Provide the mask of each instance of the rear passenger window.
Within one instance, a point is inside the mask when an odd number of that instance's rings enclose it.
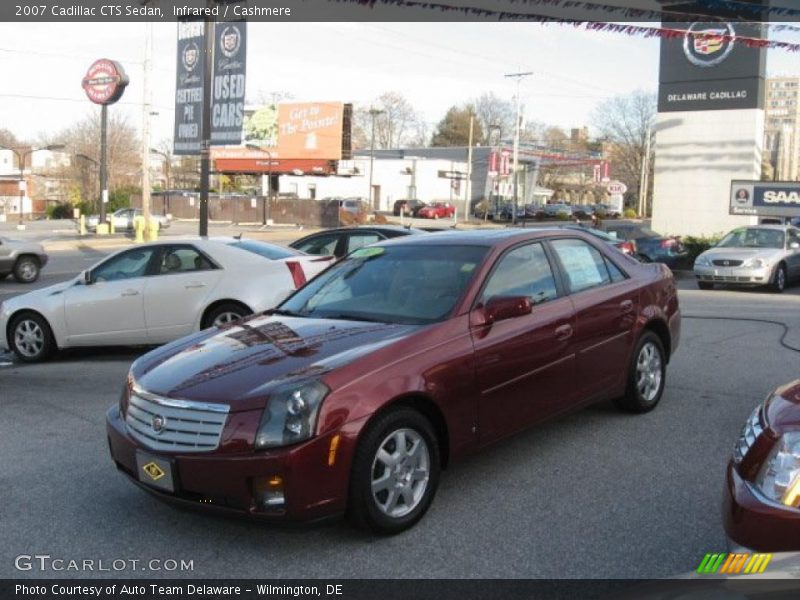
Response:
[[[627,278],[620,269],[612,262],[607,258],[605,260],[607,269],[608,269],[612,282],[616,283]]]
[[[574,293],[595,287],[608,284],[612,281],[606,261],[600,252],[595,248],[582,240],[574,239],[553,240],[552,245],[564,270],[570,292]]]
[[[528,297],[534,305],[558,297],[553,272],[547,257],[540,243],[536,243],[515,248],[502,257],[495,270],[490,277],[482,296],[481,301],[485,304],[491,297],[498,296],[504,297],[521,296]]]

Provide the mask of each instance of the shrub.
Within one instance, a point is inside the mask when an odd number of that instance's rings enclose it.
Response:
[[[626,208],[623,213],[623,216],[627,219],[637,218],[637,214],[635,210],[631,208]]]
[[[47,215],[49,219],[73,219],[73,206],[69,203],[60,203],[58,204],[52,204],[47,207]]]
[[[681,241],[688,253],[687,262],[691,265],[693,265],[695,259],[702,253],[718,243],[722,236],[720,235],[714,235],[710,236],[701,236],[697,237],[693,236],[688,236],[681,238]]]
[[[379,224],[383,225],[388,223],[388,219],[382,214],[375,214],[374,217],[374,223]]]

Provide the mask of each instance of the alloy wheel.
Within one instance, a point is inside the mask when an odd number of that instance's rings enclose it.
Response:
[[[14,336],[15,346],[22,355],[29,358],[35,357],[43,351],[45,344],[45,336],[44,332],[38,323],[31,319],[24,319],[18,323],[14,331]]]
[[[643,400],[650,402],[654,401],[657,397],[661,386],[662,374],[662,361],[660,352],[654,343],[648,341],[642,347],[637,358],[636,367],[636,386]]]
[[[221,312],[213,321],[213,326],[221,326],[238,320],[242,318],[242,315],[231,311]]]
[[[371,471],[371,483],[372,495],[376,505],[383,514],[395,518],[402,517],[413,511],[423,499],[430,479],[430,452],[424,438],[415,429],[403,428],[392,432],[381,443],[374,458]]]

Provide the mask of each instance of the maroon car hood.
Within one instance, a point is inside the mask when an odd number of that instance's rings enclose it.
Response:
[[[232,412],[262,407],[266,397],[277,381],[298,379],[320,375],[406,336],[420,328],[415,326],[335,320],[266,316],[259,316],[216,330],[208,330],[172,343],[142,357],[132,366],[132,373],[138,385],[149,392],[169,397],[207,402],[230,403]]]

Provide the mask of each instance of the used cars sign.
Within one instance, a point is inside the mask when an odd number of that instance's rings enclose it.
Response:
[[[769,182],[733,180],[731,184],[730,205],[729,214],[742,215],[793,217],[800,216],[800,182]]]

